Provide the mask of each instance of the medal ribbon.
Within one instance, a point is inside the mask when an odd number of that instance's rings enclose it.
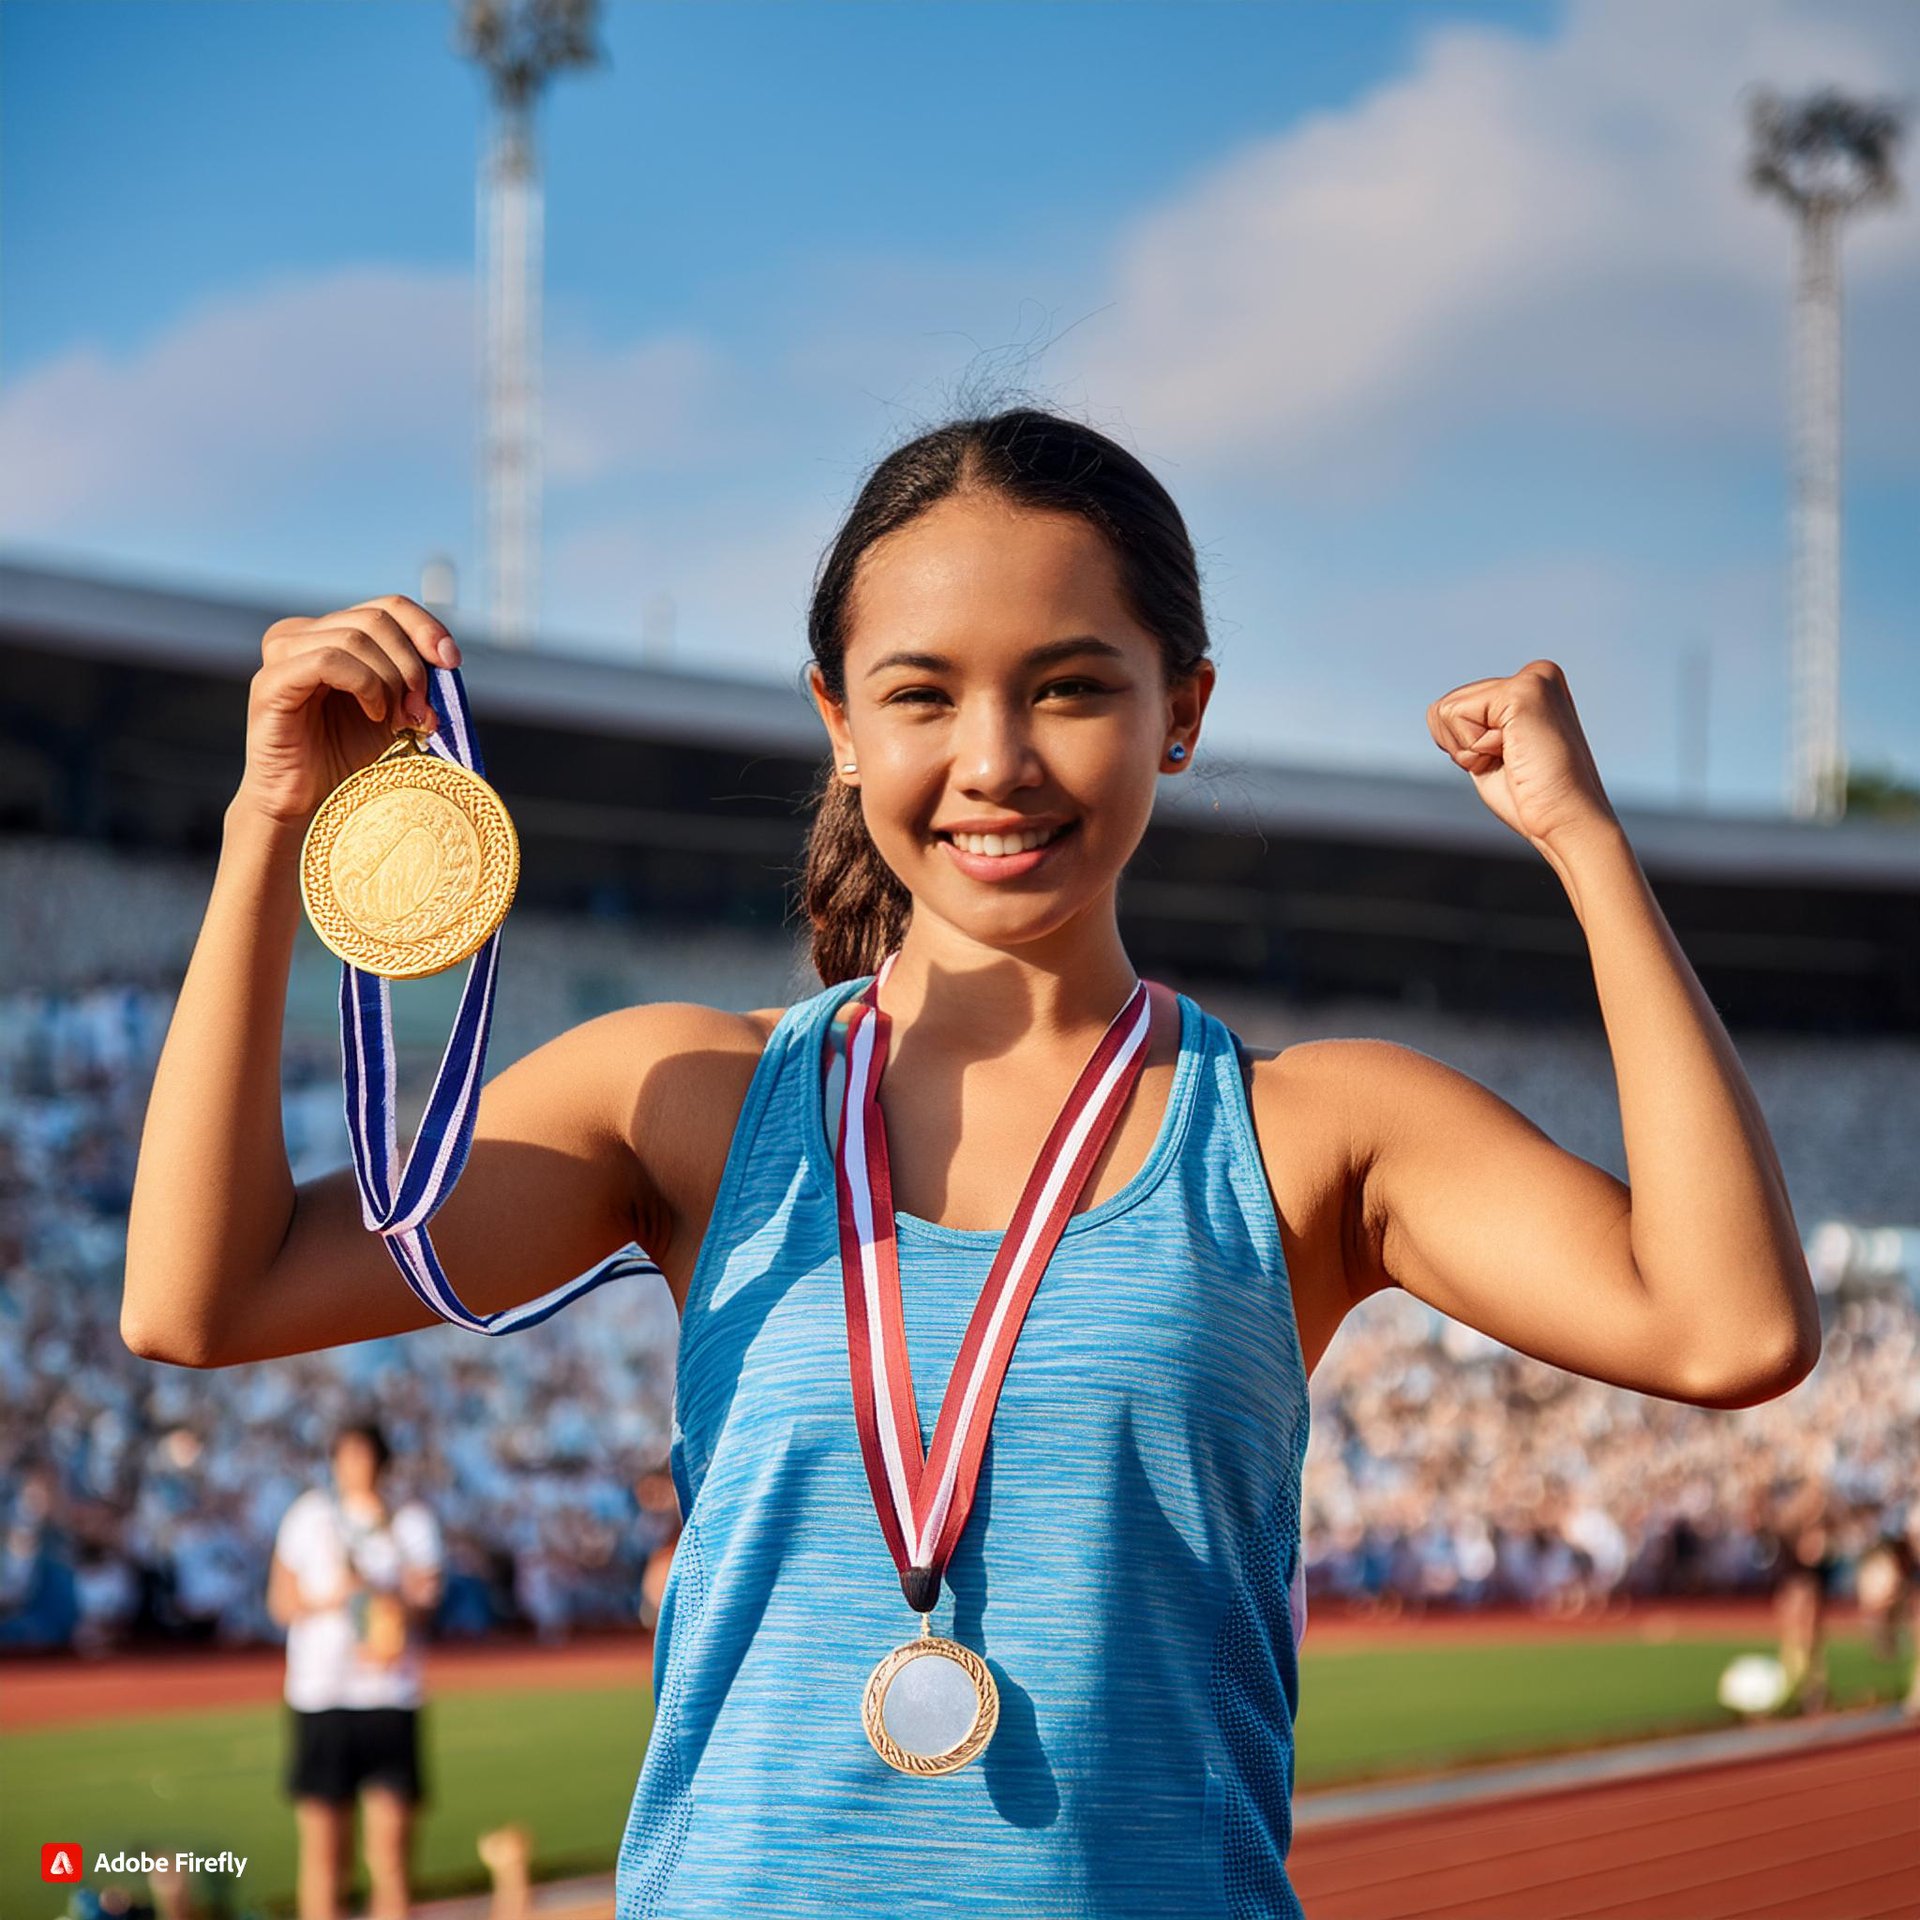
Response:
[[[399,1160],[395,1105],[396,1076],[388,978],[343,961],[339,999],[346,1120],[366,1228],[384,1237],[388,1252],[415,1295],[444,1319],[478,1333],[501,1336],[536,1325],[580,1296],[612,1279],[661,1271],[635,1242],[541,1298],[490,1314],[477,1315],[460,1301],[437,1257],[425,1225],[452,1192],[471,1148],[491,1024],[501,927],[471,957],[461,1000],[418,1133],[395,1182],[393,1170]],[[422,746],[484,779],[484,767],[458,668],[429,669],[429,695],[442,724],[421,740]]]
[[[878,1518],[910,1605],[925,1614],[936,1601],[943,1571],[966,1525],[1002,1381],[1040,1278],[1145,1062],[1152,1012],[1150,993],[1166,994],[1159,984],[1141,980],[1088,1059],[1042,1148],[979,1296],[945,1392],[931,1447],[924,1452],[907,1351],[888,1157],[878,1090],[888,1053],[891,1023],[877,997],[899,953],[896,948],[855,1001],[839,1130],[835,1145],[837,1209],[854,1404],[864,1463]]]

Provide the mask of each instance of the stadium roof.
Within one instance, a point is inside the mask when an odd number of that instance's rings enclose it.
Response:
[[[796,673],[793,683],[686,669],[545,645],[526,647],[489,642],[478,616],[441,609],[462,640],[464,679],[480,726],[494,718],[586,733],[818,759],[825,747],[820,723]],[[1303,834],[1532,859],[1530,853],[1461,780],[1278,761],[1256,763],[1216,748],[1201,756],[1191,774],[1161,781],[1154,823],[1289,835]],[[245,680],[254,672],[265,628],[297,607],[185,588],[0,559],[0,636],[62,652]],[[1824,826],[1769,814],[1726,814],[1619,803],[1618,811],[1641,864],[1652,874],[1813,886],[1920,888],[1920,830],[1855,818]]]

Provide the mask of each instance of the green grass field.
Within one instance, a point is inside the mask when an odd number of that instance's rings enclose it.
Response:
[[[1717,1676],[1738,1651],[1768,1650],[1763,1640],[1643,1642],[1625,1638],[1329,1653],[1304,1652],[1297,1763],[1300,1790],[1733,1723],[1713,1699]],[[76,1841],[88,1851],[237,1852],[250,1855],[239,1910],[290,1914],[295,1864],[292,1818],[279,1786],[285,1751],[284,1711],[277,1703],[18,1733],[0,1743],[0,1797],[7,1843],[0,1869],[0,1920],[56,1920],[66,1902],[37,1877],[41,1841]],[[437,1695],[422,1715],[430,1804],[419,1823],[416,1887],[423,1897],[485,1888],[473,1836],[511,1818],[534,1830],[538,1878],[611,1870],[651,1722],[651,1697],[641,1686]],[[1858,1635],[1829,1641],[1829,1671],[1836,1706],[1897,1698],[1906,1676],[1905,1663],[1875,1661]]]

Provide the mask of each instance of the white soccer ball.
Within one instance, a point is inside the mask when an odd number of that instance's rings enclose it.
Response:
[[[1750,1714],[1767,1714],[1775,1711],[1785,1702],[1789,1687],[1788,1678],[1782,1663],[1775,1657],[1763,1654],[1747,1654],[1735,1658],[1723,1672],[1718,1685],[1718,1698],[1723,1705],[1735,1711]]]

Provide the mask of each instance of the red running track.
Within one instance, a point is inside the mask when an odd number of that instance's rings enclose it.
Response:
[[[1893,1729],[1828,1747],[1310,1829],[1296,1838],[1288,1869],[1310,1920],[1913,1920],[1920,1915],[1920,1725]]]

